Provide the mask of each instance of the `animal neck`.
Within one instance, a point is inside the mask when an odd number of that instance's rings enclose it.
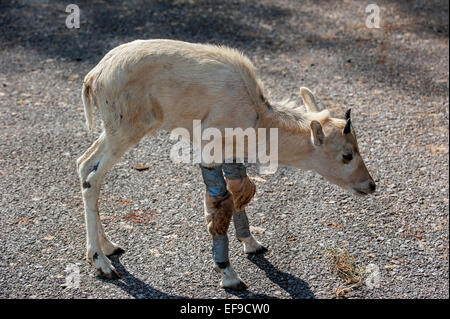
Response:
[[[277,128],[278,132],[278,142],[277,144],[278,150],[269,149],[272,146],[269,142],[269,138],[266,138],[268,152],[277,151],[278,155],[278,163],[283,166],[296,167],[306,169],[311,169],[311,158],[314,152],[314,148],[311,144],[311,132],[309,126],[310,121],[305,118],[301,120],[306,122],[299,124],[298,118],[290,117],[283,114],[281,118],[278,114],[268,113],[261,115],[258,122],[258,128],[262,128],[266,129],[266,137],[270,136],[269,135],[270,128]]]
[[[285,166],[296,167],[306,169],[310,169],[310,158],[314,152],[314,148],[311,144],[310,130],[299,133],[294,133],[290,130],[286,130],[286,129],[282,127],[278,129],[279,134],[278,153],[278,159],[280,165]]]

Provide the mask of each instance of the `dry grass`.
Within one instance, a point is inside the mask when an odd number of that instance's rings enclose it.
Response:
[[[348,298],[347,293],[356,288],[364,284],[364,276],[365,272],[355,267],[354,257],[350,255],[346,249],[338,248],[326,248],[326,257],[329,263],[330,270],[340,278],[345,281],[344,284],[337,288],[335,292],[337,298]]]

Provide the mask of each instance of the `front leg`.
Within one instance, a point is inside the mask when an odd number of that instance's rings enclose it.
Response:
[[[249,254],[259,254],[267,252],[267,248],[262,245],[261,243],[256,240],[250,232],[248,220],[245,210],[241,210],[241,211],[233,213],[233,224],[234,222],[236,236],[239,241],[243,243],[244,249],[244,253]]]
[[[222,276],[221,287],[241,290],[248,288],[242,281],[234,270],[229,261],[228,250],[228,239],[227,232],[232,216],[234,206],[232,196],[226,189],[226,185],[223,178],[221,165],[217,167],[209,168],[202,167],[202,173],[204,181],[207,187],[204,199],[204,208],[208,231],[211,235],[213,240],[212,254],[215,265],[214,269]]]
[[[228,189],[233,195],[234,206],[233,219],[237,239],[243,243],[245,254],[257,254],[264,253],[268,250],[263,245],[256,240],[250,232],[248,219],[245,211],[245,207],[250,201],[254,195],[256,190],[255,184],[251,181],[247,175],[245,166],[240,163],[231,163],[227,164],[223,164],[223,169]]]
[[[228,250],[229,252],[227,231],[230,223],[233,205],[231,194],[227,193],[223,196],[211,197],[207,191],[205,198],[205,212],[208,230],[212,236],[213,242],[213,258],[215,265],[214,269],[222,276],[222,279],[220,285],[225,288],[240,290],[246,289],[247,287],[242,281],[234,270],[229,261]]]

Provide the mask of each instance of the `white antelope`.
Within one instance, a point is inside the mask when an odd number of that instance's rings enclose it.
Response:
[[[202,129],[217,128],[222,131],[226,128],[278,128],[278,161],[281,165],[316,171],[331,182],[359,194],[374,193],[375,185],[360,155],[348,110],[345,119],[330,118],[328,110],[320,111],[311,92],[305,88],[300,89],[306,112],[294,107],[289,103],[270,103],[264,95],[262,85],[255,75],[252,63],[240,52],[226,47],[198,44],[169,40],[138,40],[114,48],[88,73],[83,82],[82,97],[88,129],[93,129],[93,103],[98,107],[103,123],[103,133],[77,161],[83,196],[87,234],[87,258],[96,268],[98,275],[108,278],[120,277],[107,256],[124,251],[106,236],[98,213],[98,199],[104,175],[121,157],[126,151],[146,135],[155,134],[159,129],[168,131],[182,127],[192,132],[193,120],[201,120]],[[245,208],[255,193],[255,186],[248,177],[243,164],[216,163],[216,165],[200,165],[206,187],[204,206],[208,230],[213,240],[213,257],[216,269],[222,276],[221,286],[245,290],[245,285],[233,269],[228,259],[228,244],[227,231],[232,218],[238,239],[243,242],[245,253],[262,253],[267,250],[250,234]]]

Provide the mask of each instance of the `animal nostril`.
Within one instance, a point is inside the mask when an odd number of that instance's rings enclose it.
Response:
[[[374,182],[370,182],[369,185],[371,191],[375,191],[376,189],[376,184]]]

